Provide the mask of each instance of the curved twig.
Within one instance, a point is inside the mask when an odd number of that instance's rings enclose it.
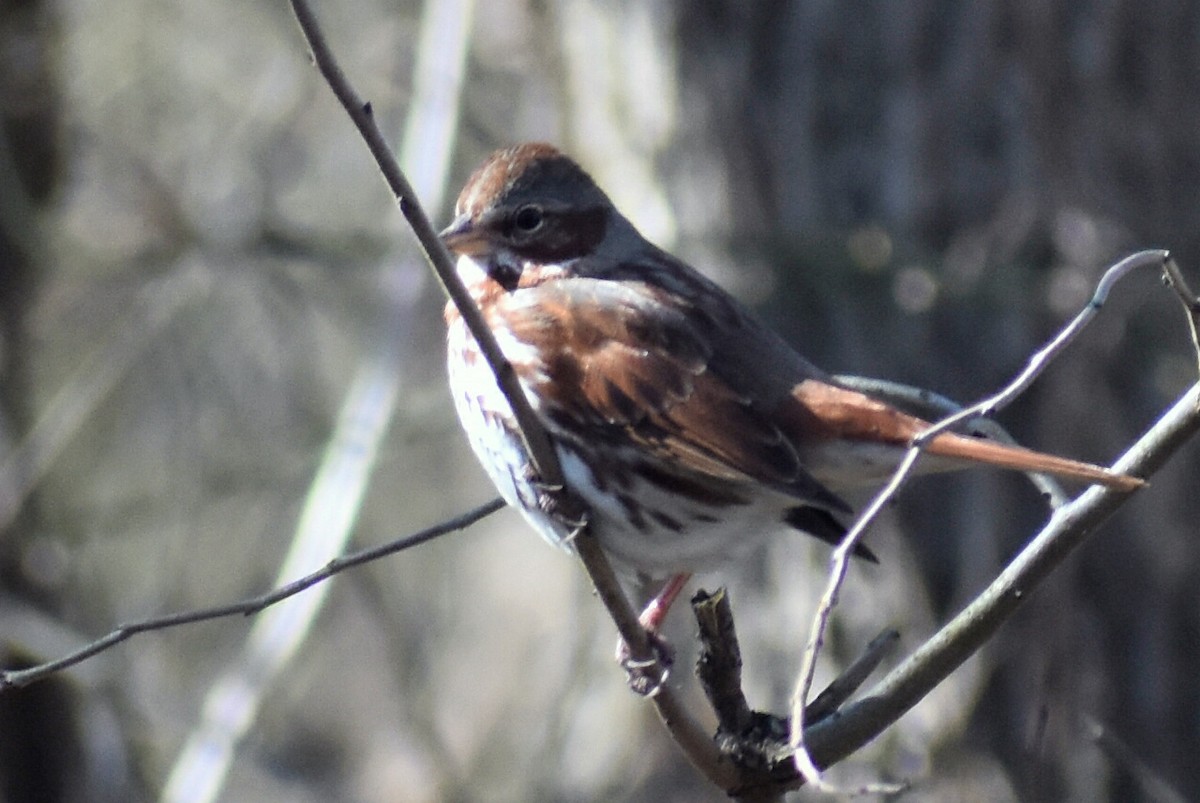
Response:
[[[1138,252],[1121,260],[1106,271],[1088,303],[1060,333],[1028,360],[1025,369],[999,392],[974,404],[939,422],[916,438],[913,445],[926,443],[939,434],[972,417],[992,415],[1005,407],[1022,394],[1053,360],[1095,317],[1106,301],[1114,284],[1135,269],[1152,267],[1163,270],[1174,263],[1167,250],[1157,249]]]
[[[805,730],[805,710],[814,680],[817,655],[820,651],[832,612],[844,581],[852,552],[867,528],[898,492],[910,476],[925,444],[937,435],[967,420],[996,412],[1017,398],[1091,321],[1103,305],[1116,282],[1137,268],[1152,267],[1164,269],[1171,259],[1166,250],[1148,250],[1126,257],[1105,272],[1092,298],[1081,312],[1046,345],[1030,358],[1025,369],[999,392],[940,420],[916,437],[888,483],[878,492],[847,533],[832,556],[828,583],[816,612],[802,658],[796,686],[791,702],[791,728],[790,745],[794,749],[797,768],[810,784],[823,788],[819,766],[807,746]],[[1116,494],[1117,498],[1124,498],[1125,494]]]
[[[984,644],[1030,593],[1060,562],[1125,501],[1128,495],[1095,486],[1055,513],[1048,524],[980,596],[888,675],[861,700],[846,707],[836,715],[816,724],[805,734],[805,742],[816,766],[829,766],[865,744],[904,714]],[[1200,430],[1200,383],[1183,395],[1169,411],[1113,465],[1115,470],[1142,476],[1152,475],[1188,440]]]

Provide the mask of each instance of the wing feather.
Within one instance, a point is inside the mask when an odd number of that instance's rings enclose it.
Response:
[[[703,327],[704,315],[691,315],[688,306],[652,285],[573,278],[519,290],[490,308],[516,339],[534,348],[542,363],[537,369],[524,372],[547,418],[569,438],[635,447],[644,454],[658,455],[664,465],[734,483],[761,482],[804,501],[844,512],[849,508],[805,471],[796,449],[765,409],[723,376]]]

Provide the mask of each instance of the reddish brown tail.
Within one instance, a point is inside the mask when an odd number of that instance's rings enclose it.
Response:
[[[1114,472],[1105,468],[1024,448],[951,433],[943,433],[927,444],[925,451],[929,454],[973,461],[1010,469],[1038,472],[1098,484],[1121,491],[1132,491],[1144,485],[1145,481],[1139,478]]]
[[[817,440],[841,440],[904,446],[930,426],[928,422],[905,413],[873,397],[819,380],[806,380],[793,387],[792,398],[800,406],[789,411],[789,423],[803,432],[803,436]],[[1144,480],[1097,466],[1019,447],[953,433],[943,433],[929,442],[925,449],[928,454],[982,463],[1010,469],[1045,473],[1102,485],[1122,491],[1132,491],[1144,485]]]

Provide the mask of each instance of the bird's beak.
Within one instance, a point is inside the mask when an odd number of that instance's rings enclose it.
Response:
[[[487,241],[486,232],[475,225],[472,217],[468,214],[462,214],[441,232],[439,236],[448,249],[457,255],[477,256],[485,250]]]

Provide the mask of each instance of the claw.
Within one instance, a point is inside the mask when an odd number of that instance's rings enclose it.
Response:
[[[531,466],[527,465],[524,472],[526,478],[535,491],[536,497],[536,504],[539,510],[558,521],[567,528],[568,534],[564,541],[571,542],[587,524],[587,517],[585,512],[562,484],[544,483],[533,470]]]
[[[648,638],[651,646],[652,656],[644,659],[633,659],[625,640],[618,642],[616,659],[626,672],[628,685],[633,692],[641,696],[654,697],[664,687],[669,677],[674,660],[674,653],[668,642],[656,633],[647,630]]]
[[[582,533],[587,526],[588,522],[586,515],[582,515],[577,520],[572,521],[560,518],[559,520],[569,528],[567,535],[563,538],[563,543],[569,544]]]
[[[618,663],[625,669],[630,688],[636,693],[643,696],[655,696],[667,682],[674,659],[674,652],[670,645],[659,633],[671,605],[681,592],[690,578],[691,574],[678,574],[671,577],[644,609],[638,619],[644,628],[651,647],[651,658],[635,659],[631,656],[629,647],[624,640],[619,641],[616,656]]]

